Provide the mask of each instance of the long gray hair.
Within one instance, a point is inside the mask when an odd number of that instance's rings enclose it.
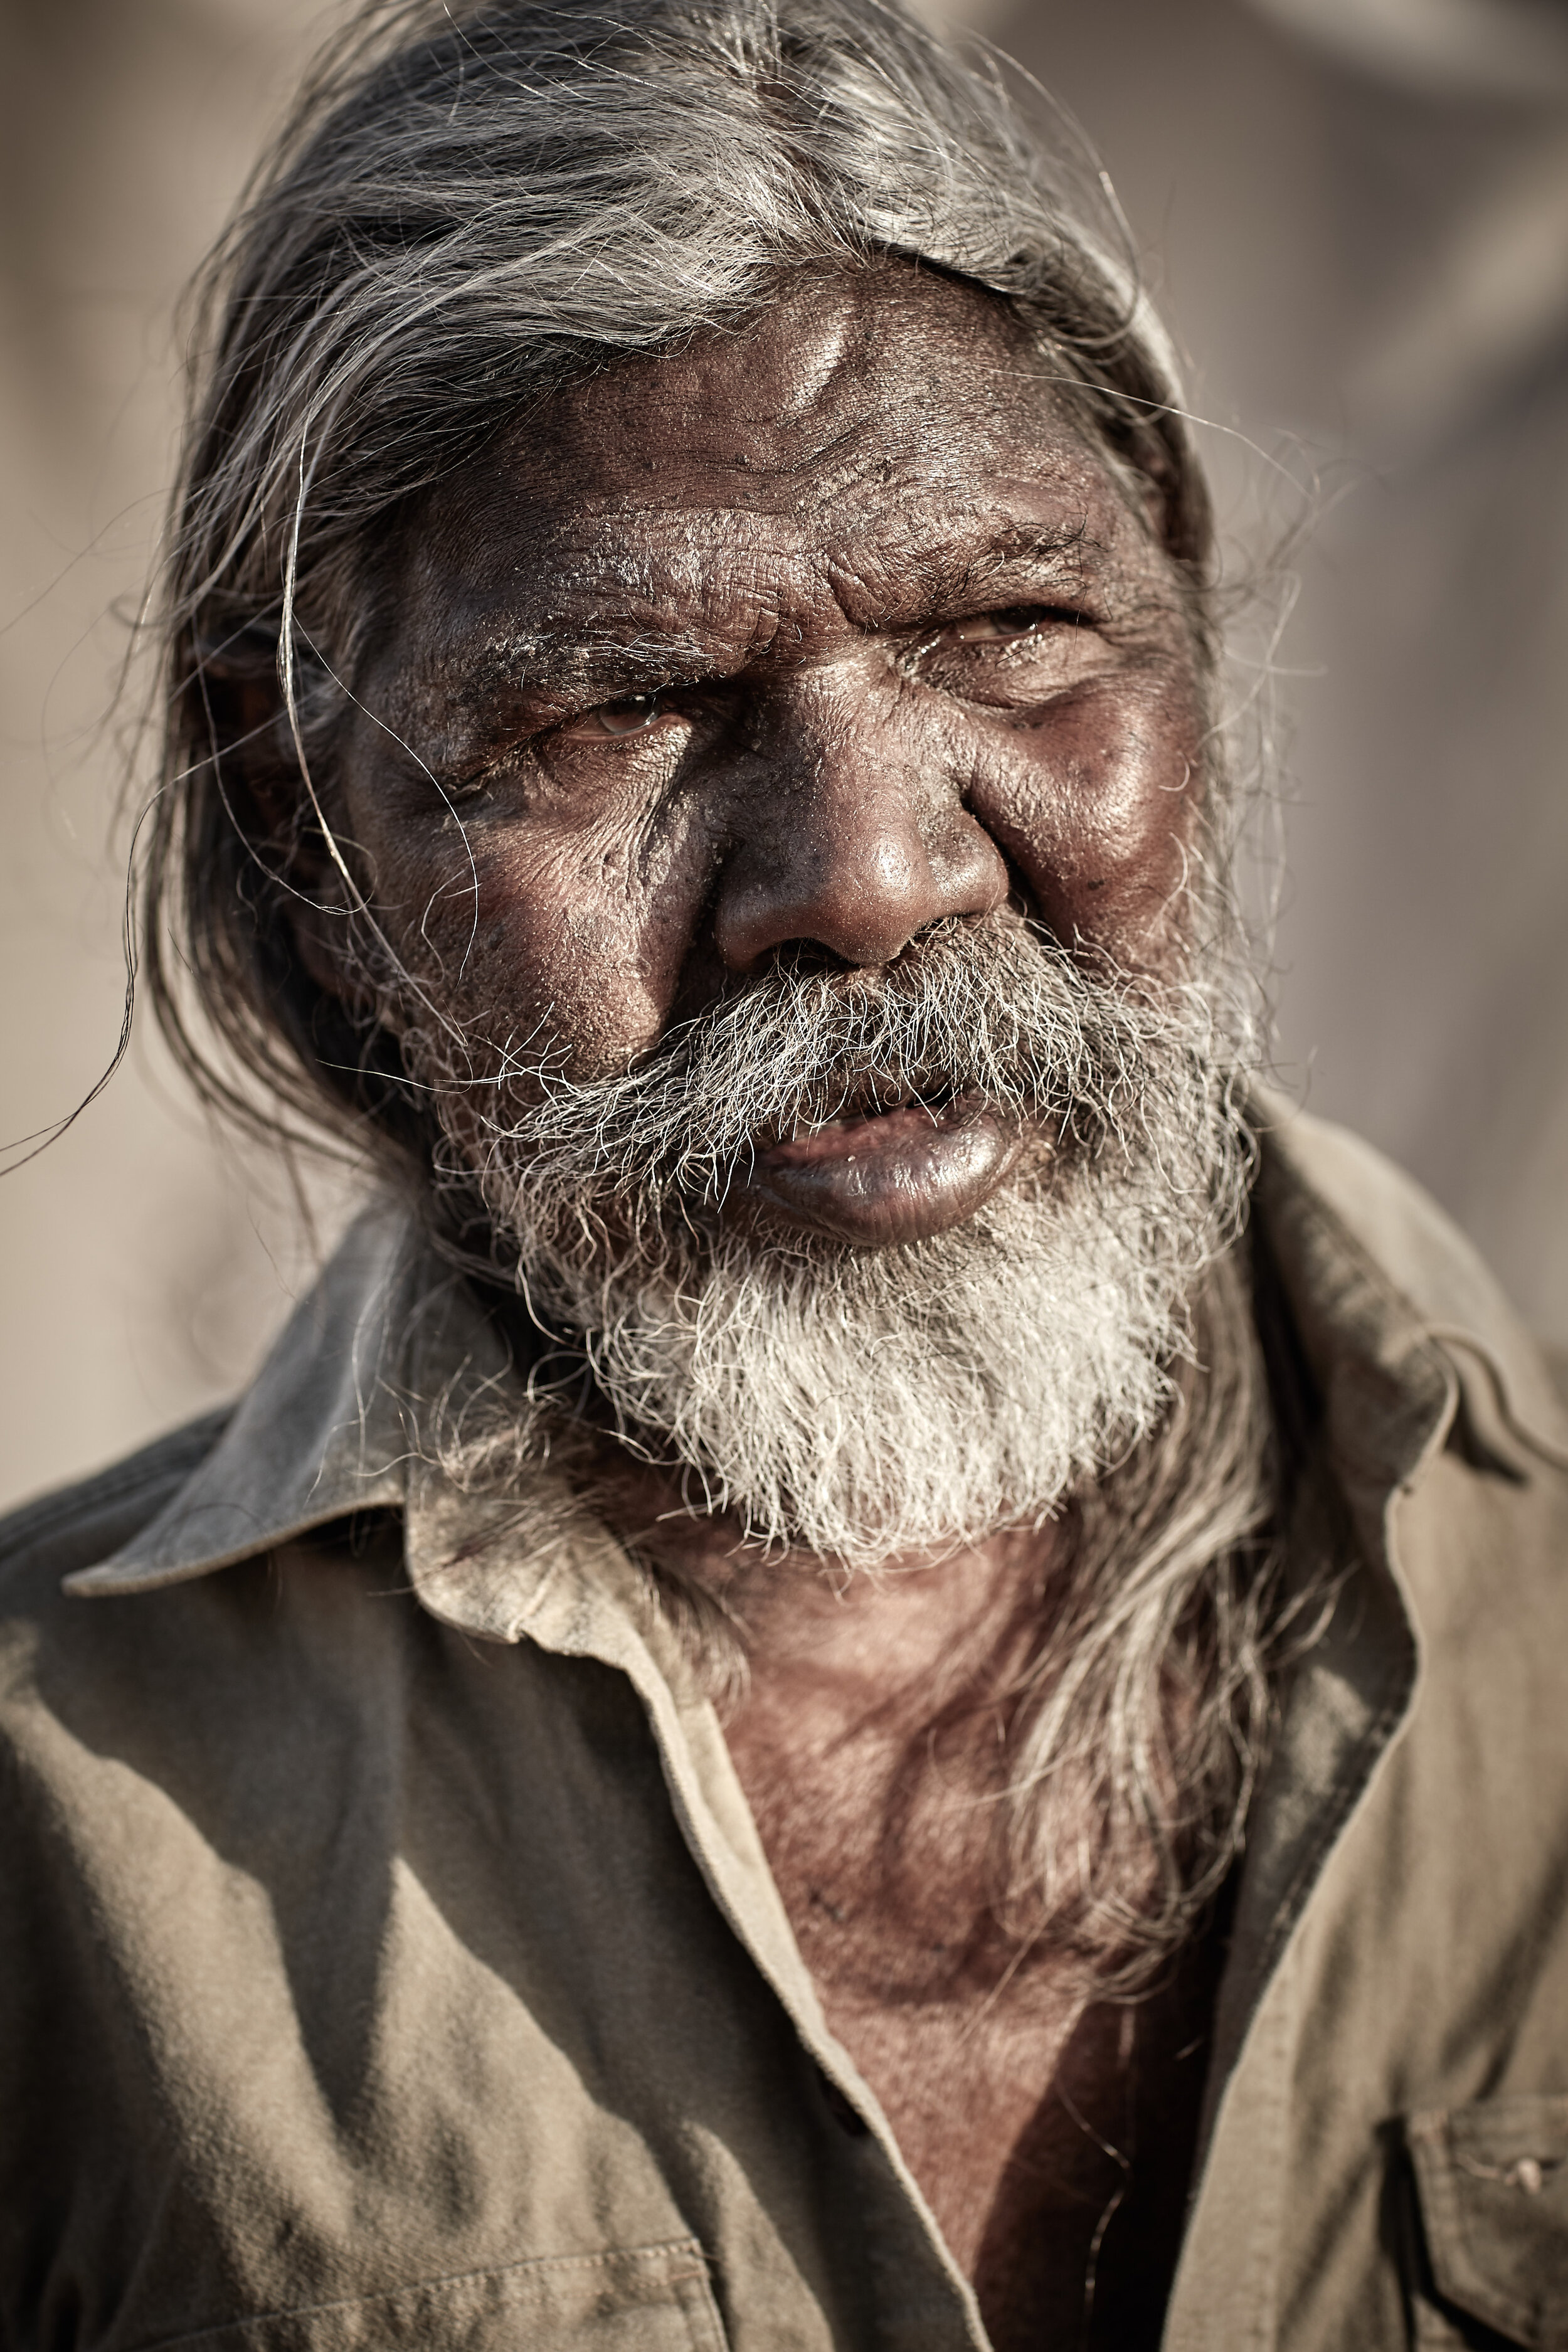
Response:
[[[332,831],[334,747],[361,653],[381,617],[375,551],[400,510],[504,425],[574,378],[755,313],[784,271],[904,258],[987,288],[1026,324],[1058,401],[1121,478],[1154,499],[1161,539],[1190,592],[1199,642],[1211,539],[1205,492],[1181,419],[1171,350],[1138,285],[1113,198],[1066,125],[1026,122],[994,60],[963,60],[886,0],[374,0],[326,51],[199,286],[198,363],[162,604],[167,757],[142,858],[141,934],[145,983],[178,1056],[205,1097],[258,1126],[353,1129],[361,1142],[427,1158],[435,1125],[389,1032],[317,987],[297,956],[289,907],[300,893],[363,919],[363,882]]]
[[[353,849],[334,833],[336,747],[364,653],[385,618],[379,551],[422,493],[563,387],[619,361],[745,325],[789,271],[914,264],[987,289],[1027,331],[1058,405],[1148,515],[1187,597],[1200,664],[1212,664],[1210,518],[1166,341],[1142,294],[1110,190],[1062,121],[1026,119],[999,62],[949,49],[886,0],[374,0],[326,51],[199,287],[197,373],[158,614],[167,719],[163,771],[142,861],[141,946],[149,992],[177,1055],[207,1099],[270,1136],[336,1132],[428,1179],[442,1149],[436,1110],[388,1021],[317,984],[299,956],[292,911],[304,895],[363,942],[376,922]],[[1014,1781],[998,1820],[1002,1911],[1026,1940],[1041,1916],[1067,1918],[1105,1981],[1141,1981],[1212,1895],[1234,1855],[1264,1740],[1271,1640],[1269,1413],[1243,1276],[1234,1256],[1217,1264],[1194,1307],[1194,1361],[1178,1363],[1162,1427],[1104,1487],[1085,1490],[1051,1638],[1040,1637],[1019,1690]],[[539,1434],[521,1415],[465,1462],[476,1482],[515,1480]],[[1064,1790],[1102,1832],[1080,1855],[1052,1844]],[[1216,759],[1208,776],[1210,839],[1224,832]]]

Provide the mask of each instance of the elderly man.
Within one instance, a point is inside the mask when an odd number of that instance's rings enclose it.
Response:
[[[379,1175],[376,1196],[243,1402],[11,1522],[6,1534],[5,2051],[0,2337],[10,2347],[761,2347],[1546,2346],[1568,2341],[1568,1434],[1538,1357],[1481,1269],[1426,1202],[1363,1149],[1258,1097],[1226,871],[1207,511],[1164,344],[1122,263],[1102,191],[1013,115],[1003,90],[877,0],[412,0],[367,11],[326,60],[216,265],[165,595],[170,761],[146,875],[146,957],[158,1007],[207,1093],[268,1128],[335,1123]]]

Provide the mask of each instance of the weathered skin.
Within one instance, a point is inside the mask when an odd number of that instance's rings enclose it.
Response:
[[[1052,411],[1037,367],[989,304],[946,281],[892,269],[849,286],[805,285],[747,334],[614,371],[527,423],[428,503],[391,556],[391,625],[356,682],[363,705],[348,758],[343,828],[368,856],[383,915],[416,966],[442,959],[441,992],[491,1031],[522,1034],[545,1007],[587,1071],[616,1068],[721,983],[795,941],[860,968],[884,965],[933,917],[984,914],[1016,892],[1057,931],[1142,965],[1165,954],[1201,730],[1182,604],[1141,513]],[[832,1160],[765,1157],[758,1179],[775,1208],[870,1243],[911,1235],[970,1214],[1011,1164],[1013,1140],[970,1120],[946,1139],[917,1116],[905,1135],[860,1133]]]
[[[363,855],[384,926],[458,1016],[520,1037],[547,1011],[585,1073],[618,1068],[733,975],[802,945],[851,968],[880,969],[931,919],[1026,904],[1064,940],[1152,970],[1172,957],[1203,730],[1194,649],[1176,581],[1138,501],[1059,418],[1039,369],[995,305],[945,279],[890,266],[847,279],[800,280],[757,325],[655,361],[621,364],[527,421],[432,498],[387,554],[390,620],[355,684],[363,705],[341,777],[343,830]],[[995,1695],[1026,1614],[1048,1606],[1048,1539],[1003,1535],[973,1554],[850,1589],[728,1558],[712,1529],[691,1529],[689,1567],[725,1582],[751,1633],[751,1694],[726,1724],[731,1748],[830,2020],[875,2088],[1000,2347],[1079,2342],[1092,2244],[1121,2173],[1098,2143],[1134,2153],[1133,2191],[1105,2242],[1095,2299],[1094,2340],[1155,2342],[1185,2178],[1202,2060],[1177,2061],[1206,2015],[1208,1955],[1140,2011],[1084,2011],[1048,1936],[1022,1959],[989,1926],[985,1861],[1003,1715]],[[910,1118],[858,1123],[762,1157],[751,1206],[873,1245],[963,1219],[1008,1174],[1018,1139],[960,1116],[941,1129]],[[303,949],[322,978],[335,979],[333,928],[304,919]]]

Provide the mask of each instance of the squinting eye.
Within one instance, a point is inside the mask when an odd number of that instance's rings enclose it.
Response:
[[[1030,634],[1050,616],[1039,608],[1009,608],[973,615],[952,625],[952,635],[960,642],[967,643],[1012,639]]]
[[[662,713],[657,694],[630,697],[603,704],[583,714],[576,723],[577,730],[590,732],[596,731],[611,737],[626,737],[647,731]]]

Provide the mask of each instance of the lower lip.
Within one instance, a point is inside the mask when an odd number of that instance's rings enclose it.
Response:
[[[1001,1184],[1021,1153],[1021,1131],[978,1105],[961,1098],[938,1113],[917,1104],[822,1129],[759,1152],[745,1189],[749,1199],[797,1224],[857,1244],[879,1248],[925,1238],[967,1220]]]

